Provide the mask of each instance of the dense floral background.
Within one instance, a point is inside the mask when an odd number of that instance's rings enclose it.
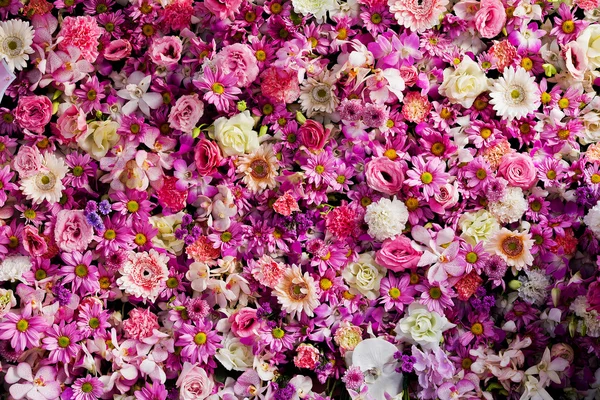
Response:
[[[600,203],[600,0],[547,1],[515,0],[202,0],[0,0],[0,267],[0,393],[7,399],[51,400],[138,399],[397,400],[410,399],[600,399]]]

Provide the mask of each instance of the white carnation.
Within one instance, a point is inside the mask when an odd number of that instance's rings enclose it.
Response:
[[[408,210],[403,202],[395,198],[392,200],[386,198],[382,198],[378,202],[370,204],[366,209],[365,220],[369,227],[368,231],[369,235],[379,241],[391,238],[402,233],[408,220]]]
[[[32,264],[29,257],[25,256],[7,256],[0,264],[0,281],[9,281],[13,282],[17,280],[22,281],[22,277],[23,273],[30,271]]]
[[[598,238],[600,238],[600,202],[588,211],[583,220],[586,225],[594,234]]]
[[[312,14],[319,23],[325,19],[327,11],[333,12],[337,11],[338,7],[337,1],[329,0],[292,0],[292,4],[295,11],[304,15]]]
[[[548,288],[550,284],[548,277],[543,273],[536,270],[526,270],[527,278],[523,277],[519,278],[522,284],[518,291],[520,297],[526,301],[533,304],[542,305],[548,296]]]
[[[502,199],[496,202],[490,202],[488,206],[489,211],[496,217],[501,224],[505,224],[515,222],[521,219],[521,218],[528,209],[528,204],[524,197],[522,189],[517,187],[508,187]]]

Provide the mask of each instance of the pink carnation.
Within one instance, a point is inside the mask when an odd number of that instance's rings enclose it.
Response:
[[[165,8],[163,16],[163,25],[166,30],[172,29],[175,30],[182,30],[189,27],[191,23],[191,18],[194,13],[193,6],[193,0],[175,0]]]
[[[96,60],[99,54],[98,47],[99,43],[99,39],[103,31],[98,25],[96,19],[90,16],[69,17],[64,18],[59,36],[63,40],[58,44],[59,49],[66,52],[69,46],[77,47],[81,51],[83,58],[92,63]]]
[[[310,344],[301,343],[296,350],[297,354],[294,358],[294,362],[295,366],[299,368],[314,369],[318,365],[320,356],[319,350]]]
[[[287,216],[291,215],[295,211],[300,211],[297,201],[292,196],[290,191],[288,191],[278,198],[273,205],[273,209],[278,213],[282,215]]]
[[[270,288],[274,288],[280,281],[285,273],[286,267],[282,264],[275,261],[269,256],[265,255],[256,261],[254,266],[251,271],[253,277],[259,282]]]
[[[79,210],[61,210],[57,215],[54,233],[55,239],[58,246],[61,250],[68,252],[78,251],[83,252],[87,249],[93,238],[93,229],[87,222],[83,211]]]
[[[272,67],[265,70],[261,75],[261,90],[263,95],[273,102],[278,103],[291,103],[298,99],[300,92],[298,81],[297,74],[282,70],[275,67]]]
[[[356,211],[345,204],[335,208],[328,213],[326,219],[326,226],[328,231],[329,231],[337,237],[343,239],[356,234],[359,232],[359,223]]]
[[[248,87],[257,78],[259,71],[257,60],[252,50],[247,44],[236,43],[225,47],[215,56],[214,62],[224,74],[228,74],[232,73],[237,79],[237,87]]]
[[[158,317],[148,309],[135,308],[129,312],[129,318],[123,321],[122,326],[126,336],[132,339],[142,340],[152,336],[154,329],[159,329]]]
[[[207,9],[220,19],[223,20],[227,18],[233,18],[241,6],[242,0],[205,0],[204,4]]]
[[[438,24],[440,15],[445,11],[449,0],[389,0],[388,3],[390,10],[400,25],[417,32],[422,32]]]
[[[186,133],[191,133],[202,116],[204,112],[204,104],[199,98],[198,94],[187,95],[181,96],[171,110],[169,116],[168,121],[171,127]]]

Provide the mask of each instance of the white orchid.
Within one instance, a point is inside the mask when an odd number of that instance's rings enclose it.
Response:
[[[368,394],[375,399],[384,399],[386,394],[391,397],[398,395],[402,391],[403,375],[395,371],[396,363],[394,355],[398,350],[395,345],[381,338],[372,338],[361,341],[355,348],[352,355],[352,366],[358,366],[365,376],[365,382],[368,388]]]
[[[158,93],[148,92],[152,78],[151,74],[146,76],[140,71],[136,71],[131,74],[127,80],[127,85],[122,89],[117,92],[118,96],[129,101],[122,107],[122,112],[127,115],[131,114],[139,108],[145,115],[150,116],[150,109],[157,109],[163,102],[162,96]]]

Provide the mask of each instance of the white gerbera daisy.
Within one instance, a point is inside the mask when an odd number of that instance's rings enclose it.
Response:
[[[20,188],[29,200],[33,200],[33,202],[38,204],[46,200],[52,205],[61,199],[64,186],[61,181],[69,170],[63,159],[56,157],[53,153],[48,153],[44,156],[43,167],[36,175],[22,179]]]
[[[534,242],[528,232],[514,232],[502,227],[485,245],[485,249],[488,253],[498,255],[506,262],[508,266],[514,267],[517,271],[529,266],[531,266],[534,258],[530,251],[533,246]]]
[[[408,210],[404,202],[396,199],[391,200],[386,198],[382,198],[378,202],[370,204],[366,209],[365,220],[369,227],[368,232],[372,237],[379,241],[383,241],[394,236],[401,234],[405,227],[408,220]]]
[[[521,67],[513,68],[512,66],[505,69],[503,76],[497,79],[491,89],[490,96],[491,98],[490,103],[494,105],[494,109],[502,118],[510,120],[524,117],[533,112],[540,106],[540,97],[537,93],[537,87],[534,77],[530,76],[528,72]]]
[[[6,61],[11,72],[16,69],[21,70],[27,65],[26,61],[29,59],[29,55],[34,52],[31,46],[33,42],[34,31],[28,22],[19,20],[0,21],[0,57]]]
[[[277,185],[275,180],[279,163],[274,153],[271,145],[262,145],[254,153],[241,157],[238,161],[238,173],[243,174],[243,181],[252,192],[259,192],[268,188],[273,188]]]
[[[335,85],[336,79],[334,74],[330,74],[328,70],[316,77],[317,78],[309,77],[302,83],[300,99],[302,109],[310,119],[316,112],[333,113],[339,104],[339,100],[335,93]]]
[[[299,315],[303,312],[310,317],[314,315],[313,310],[318,307],[319,303],[315,281],[307,272],[303,274],[299,266],[292,266],[286,270],[281,280],[274,290],[278,300],[284,310],[291,314],[292,317]]]

